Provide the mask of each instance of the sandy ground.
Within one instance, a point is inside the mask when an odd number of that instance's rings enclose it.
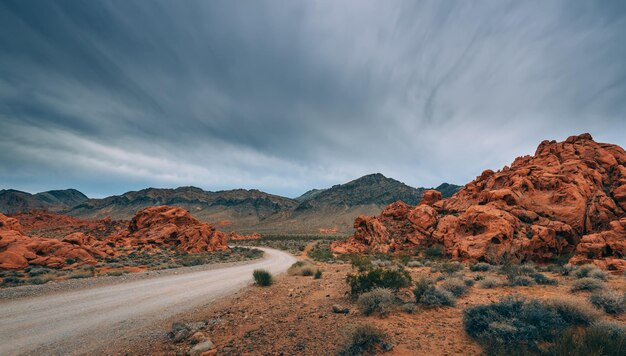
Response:
[[[265,252],[265,257],[247,264],[212,270],[186,273],[177,275],[157,276],[152,278],[33,297],[7,299],[0,302],[0,355],[29,354],[63,355],[82,354],[109,354],[120,340],[126,340],[128,335],[142,336],[142,331],[151,330],[152,326],[175,315],[208,307],[217,298],[223,297],[251,284],[253,269],[264,268],[275,274],[283,273],[296,259],[291,255],[277,250],[262,248]]]
[[[147,341],[139,343],[128,342],[120,348],[108,350],[113,354],[143,355],[147,353],[161,355],[184,355],[193,345],[186,340],[176,344],[166,336],[172,321],[179,320],[187,322],[206,321],[209,326],[202,332],[216,344],[218,355],[334,355],[343,340],[342,330],[349,324],[371,324],[383,330],[394,347],[387,355],[481,355],[482,348],[465,333],[462,320],[463,310],[470,306],[498,301],[501,297],[516,294],[538,299],[559,298],[573,298],[581,303],[587,303],[588,292],[570,293],[572,279],[547,273],[551,277],[559,279],[560,284],[556,286],[502,287],[491,289],[482,289],[476,286],[472,287],[469,294],[458,299],[456,306],[432,309],[418,308],[414,315],[398,311],[385,318],[374,316],[363,316],[354,302],[347,294],[348,290],[345,278],[352,268],[348,265],[317,263],[318,267],[324,270],[322,278],[317,280],[310,277],[282,275],[273,286],[264,288],[252,286],[193,313],[181,314],[154,328],[154,337]],[[607,284],[617,290],[626,291],[626,280],[622,277],[612,277]],[[438,275],[427,268],[410,268],[413,277]],[[467,268],[462,273],[467,279],[479,274],[503,278],[492,272],[470,272]],[[337,314],[332,312],[333,305],[350,308],[349,314]],[[626,322],[626,314],[615,318],[605,314],[604,318]],[[409,291],[403,291],[401,296],[408,301],[413,299]]]

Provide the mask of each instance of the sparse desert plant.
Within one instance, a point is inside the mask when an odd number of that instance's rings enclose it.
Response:
[[[593,305],[609,314],[620,314],[626,311],[626,294],[613,290],[609,290],[602,292],[595,292],[589,296],[589,300]]]
[[[367,292],[375,288],[387,288],[396,291],[401,288],[408,287],[411,283],[411,278],[407,271],[402,269],[390,270],[376,268],[359,274],[349,274],[346,279],[347,282],[350,286],[352,295],[355,296],[362,293]]]
[[[535,273],[532,277],[535,282],[540,285],[557,285],[558,281],[554,279],[547,277],[545,274],[541,273]]]
[[[35,277],[28,280],[29,283],[32,284],[38,285],[47,283],[48,282],[54,280],[54,277],[50,275],[40,275],[42,276]]]
[[[536,283],[534,279],[528,276],[524,275],[516,275],[514,276],[509,276],[508,278],[508,282],[509,286],[528,286],[535,285]]]
[[[421,298],[424,294],[427,291],[435,288],[434,282],[430,279],[422,277],[417,280],[416,281],[413,291],[415,298],[416,302],[419,303]]]
[[[402,312],[409,314],[414,314],[417,310],[416,305],[413,303],[404,303],[401,307]]]
[[[323,272],[319,269],[317,269],[314,276],[314,279],[321,279],[322,275]]]
[[[441,284],[441,288],[450,292],[456,297],[459,297],[464,295],[468,293],[469,288],[468,287],[463,280],[459,279],[448,279]]]
[[[502,281],[500,279],[493,277],[486,277],[478,282],[478,287],[485,289],[489,289],[498,287],[502,285]]]
[[[491,269],[491,265],[487,263],[483,262],[480,262],[470,265],[470,270],[476,272],[485,272],[490,270]]]
[[[358,326],[350,325],[342,330],[344,340],[343,344],[339,346],[338,355],[341,356],[356,356],[366,354],[374,354],[379,349],[386,351],[389,347],[385,340],[386,336],[381,330],[369,325],[360,325]]]
[[[425,291],[419,300],[419,303],[427,307],[432,307],[455,306],[455,296],[450,292],[441,288],[433,288]]]
[[[267,271],[263,269],[255,269],[253,272],[253,277],[256,284],[260,286],[269,286],[274,283],[273,282],[273,277],[270,272]]]
[[[423,263],[422,262],[413,260],[414,261],[410,261],[406,263],[407,267],[415,268],[416,267],[423,267]]]
[[[316,270],[314,266],[311,262],[302,260],[294,263],[288,270],[288,274],[293,275],[310,276],[314,275]]]
[[[450,274],[460,271],[464,269],[464,265],[461,263],[457,261],[453,261],[451,262],[446,262],[435,265],[431,267],[431,271],[434,272],[440,272]]]
[[[576,280],[572,283],[571,290],[572,292],[581,291],[592,291],[604,288],[604,284],[601,280],[594,278],[589,277],[586,277]]]
[[[93,271],[87,270],[76,270],[66,275],[67,280],[68,279],[78,279],[92,277],[93,275]]]
[[[386,316],[391,312],[395,303],[395,298],[391,290],[383,288],[376,288],[371,291],[361,294],[358,298],[357,303],[364,315],[368,315],[377,314],[381,316]]]
[[[464,279],[463,282],[464,282],[466,286],[471,287],[475,285],[476,281],[473,279],[471,279],[467,278],[469,279]]]
[[[608,321],[599,321],[584,329],[572,329],[566,332],[552,345],[551,344],[543,354],[549,355],[586,356],[592,355],[613,356],[621,356],[626,354],[626,328],[624,325]]]
[[[434,258],[439,258],[445,255],[445,249],[443,245],[439,244],[434,244],[426,249],[425,254],[427,257]]]
[[[588,325],[598,319],[599,315],[597,311],[590,305],[586,303],[582,303],[578,300],[569,298],[562,298],[558,299],[551,299],[544,302],[550,308],[556,311],[565,322],[570,325]]]
[[[582,266],[581,266],[576,270],[574,274],[576,278],[593,278],[598,279],[604,281],[608,278],[605,272],[597,266],[593,264],[587,264]]]
[[[521,297],[506,297],[496,303],[473,306],[464,311],[464,325],[466,332],[484,346],[487,354],[513,352],[519,354],[521,350],[538,350],[539,342],[552,342],[567,329],[571,327],[588,324],[589,320],[587,316],[581,316],[581,309],[572,309],[570,304],[563,308],[564,304],[556,305],[551,302],[544,302],[533,299],[528,300]]]
[[[372,268],[373,266],[370,257],[365,255],[354,254],[349,256],[350,264],[351,262],[352,267],[357,269],[359,272],[363,272],[368,270]]]

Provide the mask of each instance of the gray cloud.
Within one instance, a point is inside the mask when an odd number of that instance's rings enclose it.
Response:
[[[3,1],[0,5],[0,114],[0,186],[35,191],[72,186],[97,196],[150,186],[196,185],[207,189],[254,188],[293,196],[313,187],[323,187],[377,171],[415,186],[432,186],[444,181],[464,184],[486,168],[500,168],[519,155],[532,153],[541,139],[558,139],[588,131],[598,140],[626,146],[626,6],[622,1],[483,2],[461,1],[331,1],[299,2],[277,1],[214,2],[126,1],[64,1],[52,2]]]

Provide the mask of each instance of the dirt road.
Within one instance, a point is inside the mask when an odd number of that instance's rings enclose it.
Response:
[[[288,253],[268,248],[259,248],[265,251],[264,258],[248,264],[212,270],[165,276],[107,286],[84,289],[44,296],[4,301],[0,302],[0,355],[39,354],[53,355],[86,354],[106,350],[106,345],[114,338],[122,337],[135,329],[144,328],[154,322],[206,304],[210,301],[238,290],[252,282],[252,271],[261,267],[275,274],[284,272],[296,259]]]

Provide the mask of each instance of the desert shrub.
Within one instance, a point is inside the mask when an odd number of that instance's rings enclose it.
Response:
[[[77,262],[76,261],[76,260],[72,258],[67,258],[64,260],[67,265],[71,265]]]
[[[181,258],[179,262],[181,265],[186,266],[195,266],[205,264],[205,257],[204,259],[202,255],[186,255]]]
[[[368,315],[377,314],[381,316],[386,316],[391,312],[395,302],[395,298],[391,290],[383,288],[376,288],[371,291],[361,294],[358,298],[357,303],[364,315]]]
[[[30,284],[41,285],[39,284],[44,284],[54,279],[52,276],[46,275],[42,275],[44,276],[40,276],[29,279],[28,281]]]
[[[350,286],[352,295],[354,296],[366,292],[378,287],[390,289],[396,291],[401,288],[408,287],[411,283],[411,278],[407,271],[402,269],[390,270],[381,269],[377,268],[372,270],[357,274],[349,274],[346,279],[347,282]]]
[[[466,332],[484,346],[488,354],[494,354],[493,350],[508,351],[522,350],[527,348],[537,350],[540,342],[550,342],[570,327],[587,323],[586,319],[579,316],[578,309],[575,314],[572,310],[557,307],[553,304],[532,299],[528,300],[521,297],[507,297],[495,303],[470,307],[464,311],[464,325]]]
[[[273,277],[270,272],[267,271],[263,269],[255,269],[253,272],[253,277],[256,284],[260,286],[269,286],[274,283],[273,282]]]
[[[72,272],[67,275],[66,276],[67,279],[78,279],[91,277],[93,276],[93,272],[88,270],[77,270]]]
[[[419,261],[410,261],[406,263],[407,267],[423,267],[423,263]]]
[[[338,355],[343,356],[353,356],[374,353],[379,349],[385,350],[389,348],[388,344],[385,342],[386,336],[381,330],[369,325],[364,325],[354,326],[350,325],[342,330],[344,341],[340,346],[338,351]]]
[[[431,258],[439,258],[445,255],[445,249],[443,245],[439,244],[434,244],[426,249],[425,254],[427,256]]]
[[[500,274],[506,275],[509,278],[517,276],[529,276],[533,275],[537,273],[537,271],[534,265],[527,263],[523,264],[518,264],[520,265],[514,264],[504,265],[499,268],[497,272]]]
[[[493,277],[487,277],[478,282],[478,287],[486,289],[489,289],[498,287],[502,285],[502,281],[500,279]]]
[[[419,303],[421,298],[424,294],[427,291],[435,288],[434,282],[430,279],[422,277],[416,281],[413,291],[415,298],[416,302]]]
[[[125,273],[121,270],[112,270],[108,272],[105,274],[108,276],[120,276],[124,274]]]
[[[615,356],[620,356],[626,354],[626,326],[614,322],[604,321],[599,321],[584,329],[577,330],[573,329],[568,331],[553,344],[548,347],[544,354],[547,355],[587,356],[592,355]]]
[[[474,286],[474,285],[476,281],[473,279],[464,279],[463,281],[466,286],[470,287]]]
[[[371,264],[376,267],[387,267],[392,265],[392,262],[388,260],[382,260],[379,259],[371,261]]]
[[[576,278],[593,278],[605,281],[607,278],[606,273],[597,266],[593,264],[587,264],[582,266],[581,266],[576,270],[574,274]]]
[[[535,273],[532,277],[534,281],[538,284],[543,285],[557,285],[558,281],[554,279],[550,278],[545,275],[541,273]]]
[[[461,263],[457,261],[451,261],[453,262],[449,262],[441,263],[432,267],[431,266],[431,271],[434,272],[441,272],[451,274],[460,271],[464,269],[464,265]]]
[[[297,261],[287,270],[288,274],[292,275],[311,276],[315,274],[315,268],[311,262],[307,261]]]
[[[368,256],[356,254],[352,255],[350,255],[349,258],[351,264],[353,268],[356,268],[359,272],[363,272],[368,270],[372,268],[373,266],[371,260]]]
[[[593,305],[609,314],[620,314],[626,311],[626,294],[620,293],[613,290],[608,291],[600,292],[595,292],[589,296],[589,300]]]
[[[553,299],[545,301],[545,304],[557,312],[562,319],[569,325],[588,325],[595,321],[599,316],[597,311],[588,304],[582,303],[578,300],[566,298],[567,299]]]
[[[402,312],[409,314],[414,314],[417,310],[416,305],[413,303],[404,303],[401,307]]]
[[[488,271],[491,269],[491,265],[487,263],[481,262],[480,262],[470,265],[470,270],[476,272],[480,271],[483,272]]]
[[[464,295],[467,294],[469,288],[468,287],[463,280],[459,279],[448,279],[441,284],[441,288],[452,293],[455,297],[459,297]]]
[[[334,260],[334,255],[330,249],[330,246],[327,244],[316,244],[306,255],[315,261],[326,262]]]
[[[314,279],[321,279],[322,275],[322,271],[319,269],[317,269],[314,275]]]
[[[474,281],[480,281],[485,279],[485,276],[483,275],[478,274],[480,275],[476,275],[473,277]]]
[[[50,273],[51,270],[47,268],[31,268],[27,271],[25,270],[28,274],[30,277],[34,277],[45,274]]]
[[[601,280],[589,277],[584,277],[573,282],[571,288],[571,292],[582,291],[591,291],[600,289],[604,288],[604,284]]]
[[[419,300],[419,303],[427,307],[455,306],[455,296],[450,292],[441,288],[432,288],[425,291]]]
[[[533,278],[530,277],[525,275],[516,275],[514,276],[509,276],[508,279],[508,284],[511,286],[529,286],[534,285],[536,284]]]
[[[575,270],[576,272],[576,267],[570,264],[566,264],[560,267],[559,273],[564,276],[568,276],[574,273]]]

